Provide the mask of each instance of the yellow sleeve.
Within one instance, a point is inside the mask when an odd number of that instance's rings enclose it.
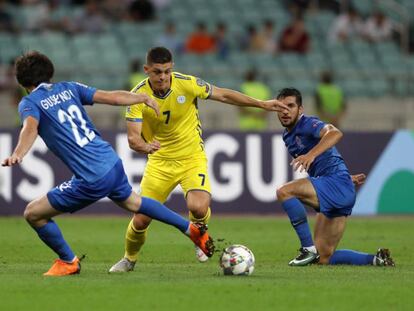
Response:
[[[128,106],[126,110],[125,117],[127,121],[138,122],[142,122],[143,118],[143,115],[142,110],[144,106],[143,104],[134,104],[136,105]]]
[[[210,97],[212,90],[210,83],[208,83],[200,78],[199,78],[192,76],[191,77],[191,82],[193,89],[194,95],[199,98],[202,99],[207,99]]]
[[[126,109],[125,117],[127,121],[138,122],[142,122],[143,118],[143,111],[144,105],[139,103],[138,103],[137,104],[129,106]],[[140,90],[145,84],[146,79],[136,85],[131,91],[131,92],[138,93],[140,92]]]

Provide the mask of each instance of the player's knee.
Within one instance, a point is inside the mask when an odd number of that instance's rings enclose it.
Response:
[[[321,264],[329,264],[330,259],[334,252],[334,250],[329,248],[319,248],[318,251],[320,257],[319,262]]]
[[[208,210],[208,204],[206,204],[203,202],[199,202],[193,201],[195,202],[190,202],[192,203],[188,205],[188,208],[194,216],[194,217],[198,218],[202,218],[203,217],[207,214]]]
[[[287,186],[283,185],[281,187],[277,188],[276,193],[278,202],[279,201],[284,201],[290,197],[291,195],[291,194]]]
[[[30,223],[30,224],[34,224],[35,222],[39,220],[39,218],[37,215],[35,207],[36,205],[34,201],[31,201],[26,207],[23,215],[26,221]]]
[[[151,221],[152,220],[147,217],[141,217],[141,215],[137,214],[135,214],[133,220],[133,225],[136,230],[142,230],[146,229],[150,225]]]

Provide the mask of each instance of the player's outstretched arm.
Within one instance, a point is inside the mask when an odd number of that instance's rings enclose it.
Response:
[[[334,126],[330,124],[326,124],[320,132],[320,139],[319,143],[312,148],[308,153],[300,156],[292,160],[291,164],[296,172],[300,167],[300,172],[304,171],[302,170],[308,171],[315,158],[330,148],[336,145],[342,137],[343,133],[338,129]]]
[[[158,117],[159,114],[159,109],[158,105],[156,101],[146,94],[140,93],[134,93],[126,91],[119,90],[113,91],[109,91],[97,90],[94,95],[93,100],[94,102],[104,104],[120,106],[127,106],[142,103],[152,108],[156,113]]]
[[[217,86],[212,86],[212,93],[209,98],[214,100],[233,105],[244,107],[256,107],[264,109],[270,111],[282,111],[288,107],[281,102],[275,99],[264,101],[256,99],[236,91],[230,89],[215,87]]]
[[[160,149],[160,144],[158,141],[154,140],[153,142],[149,143],[145,142],[141,135],[142,127],[142,122],[135,122],[127,121],[127,132],[129,147],[133,150],[137,152],[147,154],[151,154],[155,152]]]
[[[12,155],[1,162],[2,166],[12,166],[21,163],[24,157],[30,149],[35,141],[37,137],[38,133],[38,120],[30,116],[25,119],[22,129],[20,133],[18,142],[16,147]]]

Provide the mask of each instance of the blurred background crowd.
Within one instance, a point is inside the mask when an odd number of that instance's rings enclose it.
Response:
[[[146,51],[154,45],[166,46],[175,54],[175,69],[180,72],[198,76],[215,85],[235,89],[252,96],[265,99],[272,97],[280,88],[292,86],[298,88],[305,97],[305,107],[307,111],[348,130],[393,130],[406,127],[414,128],[414,39],[413,22],[414,0],[335,1],[331,0],[140,0],[48,0],[30,0],[12,1],[0,0],[0,128],[17,126],[15,107],[24,93],[16,84],[13,74],[13,59],[26,50],[35,49],[48,54],[56,66],[55,80],[73,80],[105,89],[130,89],[144,77],[142,69]],[[219,104],[208,103],[199,106],[205,128],[259,131],[279,128],[274,117],[254,109],[239,110]],[[123,128],[124,124],[119,111],[103,108],[90,110],[99,128]]]

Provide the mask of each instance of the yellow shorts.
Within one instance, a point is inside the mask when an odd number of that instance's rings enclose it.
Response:
[[[151,198],[163,203],[167,200],[168,196],[179,183],[186,197],[189,190],[199,190],[211,193],[210,183],[208,175],[207,162],[207,157],[197,157],[183,160],[167,160],[150,158],[147,163],[143,177],[140,185],[141,189],[140,195]]]

